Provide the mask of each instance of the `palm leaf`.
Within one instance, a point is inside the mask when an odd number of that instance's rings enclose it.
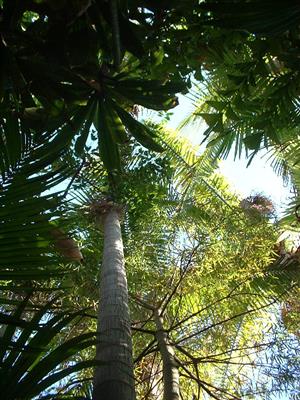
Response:
[[[81,312],[72,313],[64,312],[53,313],[52,305],[55,301],[55,298],[41,307],[34,313],[26,311],[29,304],[30,294],[18,305],[14,307],[13,311],[7,312],[1,311],[1,318],[12,315],[16,322],[17,328],[8,319],[2,327],[4,334],[1,339],[2,362],[0,387],[6,399],[25,398],[31,398],[44,393],[46,389],[62,381],[65,377],[96,365],[95,361],[78,361],[78,357],[81,351],[95,345],[96,341],[94,333],[87,333],[73,337],[67,340],[63,340],[64,334],[68,333],[76,324],[78,319],[82,319]],[[18,323],[21,316],[27,324]]]
[[[60,129],[55,132],[42,134],[38,140],[29,139],[26,131],[21,131],[22,125],[14,126],[16,133],[21,143],[26,142],[26,146],[20,147],[17,154],[14,150],[14,145],[6,138],[9,137],[6,124],[1,126],[3,130],[1,136],[3,140],[1,171],[1,185],[0,197],[1,201],[0,214],[1,218],[0,229],[0,246],[1,250],[0,265],[0,273],[1,279],[20,279],[47,276],[46,269],[50,274],[57,272],[57,265],[59,258],[53,248],[53,239],[51,232],[54,220],[58,218],[60,214],[59,207],[62,203],[63,199],[62,193],[58,192],[56,188],[72,174],[72,168],[60,162],[67,151],[67,146],[75,134],[77,128],[82,122],[82,115],[77,115],[72,122],[73,128],[66,124]]]

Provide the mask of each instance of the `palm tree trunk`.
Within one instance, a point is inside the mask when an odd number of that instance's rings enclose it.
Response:
[[[128,294],[126,274],[124,266],[124,258],[123,247],[120,223],[120,217],[118,208],[110,205],[106,205],[101,212],[104,231],[104,246],[100,282],[100,297],[98,317],[98,336],[99,342],[96,349],[96,359],[105,364],[96,367],[94,378],[93,400],[134,400],[135,396],[132,355],[131,333],[128,300]]]
[[[154,318],[156,326],[156,335],[158,343],[159,350],[162,358],[163,364],[163,372],[164,394],[163,400],[179,400],[179,387],[179,374],[178,367],[177,363],[175,359],[175,353],[173,348],[169,341],[167,333],[164,329],[163,322],[163,317],[161,313],[160,309],[154,309]]]

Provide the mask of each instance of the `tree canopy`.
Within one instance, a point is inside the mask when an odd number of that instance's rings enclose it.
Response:
[[[236,195],[217,170],[217,158],[227,155],[232,148],[239,157],[244,149],[252,162],[260,149],[272,150],[276,170],[293,183],[295,191],[285,222],[296,231],[299,220],[299,153],[298,136],[299,114],[299,31],[300,7],[297,1],[241,0],[198,1],[74,0],[0,0],[0,287],[0,329],[1,389],[6,399],[102,399],[117,392],[120,400],[146,399],[178,400],[182,398],[207,399],[275,398],[281,393],[299,396],[297,347],[299,343],[299,251],[289,252],[278,239],[282,229],[274,218],[272,202],[259,194],[243,200]],[[150,109],[163,115],[178,104],[178,93],[196,95],[195,110],[188,121],[202,120],[208,125],[204,135],[207,148],[201,152],[157,120],[143,120],[143,109]],[[107,231],[119,234],[116,240],[108,239]],[[95,391],[100,374],[103,382]]]

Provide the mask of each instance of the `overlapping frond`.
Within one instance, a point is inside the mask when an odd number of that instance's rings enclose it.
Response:
[[[50,392],[52,397],[63,398],[64,393],[69,393],[68,382],[64,382],[64,378],[78,372],[96,365],[95,360],[89,361],[80,358],[81,352],[95,345],[96,341],[95,334],[90,332],[79,335],[72,335],[72,330],[84,317],[84,310],[76,313],[57,309],[55,303],[57,299],[53,296],[50,301],[42,305],[36,305],[31,301],[32,293],[20,299],[17,305],[11,306],[2,306],[0,316],[2,326],[0,343],[1,371],[0,370],[1,381],[0,385],[3,397],[7,399],[26,398],[33,398],[37,396],[45,399]]]
[[[7,140],[2,148],[7,153],[9,162],[2,164],[1,195],[1,237],[0,241],[1,251],[1,279],[10,279],[42,277],[44,273],[46,278],[45,266],[49,269],[49,274],[58,260],[51,249],[51,244],[54,240],[51,236],[52,222],[58,217],[62,194],[57,192],[59,185],[72,174],[72,169],[67,166],[59,165],[59,160],[65,150],[64,146],[65,132],[59,132],[53,135],[49,144],[45,145],[45,140],[49,139],[46,135],[41,142],[32,142],[18,153],[14,161],[11,155],[13,150]],[[18,138],[24,138],[24,133],[18,130]],[[50,252],[55,257],[51,260]],[[57,166],[53,165],[56,161]]]

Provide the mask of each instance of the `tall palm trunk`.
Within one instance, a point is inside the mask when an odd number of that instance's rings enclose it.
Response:
[[[160,309],[153,309],[154,316],[154,320],[156,325],[156,334],[159,350],[162,358],[163,364],[164,400],[179,400],[180,395],[179,390],[179,374],[177,362],[176,363],[174,350],[172,346],[169,342],[169,339],[163,325],[164,323],[162,314]]]
[[[98,333],[99,343],[96,350],[96,359],[104,364],[96,368],[94,378],[93,400],[135,400],[135,395],[132,357],[132,350],[130,321],[128,303],[128,294],[126,274],[124,266],[124,259],[119,210],[116,206],[106,204],[102,208],[102,222],[104,230],[104,246],[100,280],[100,297],[98,317]]]

